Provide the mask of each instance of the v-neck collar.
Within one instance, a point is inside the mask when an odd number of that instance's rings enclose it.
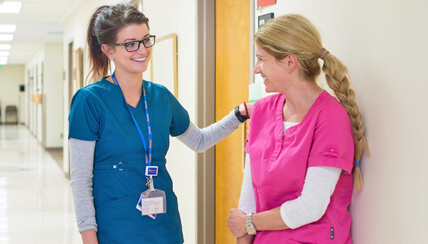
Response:
[[[284,130],[284,123],[282,113],[284,104],[286,99],[284,94],[280,94],[280,96],[279,100],[277,104],[276,113],[276,122],[275,135],[279,137],[278,140],[282,140],[284,134],[282,133]],[[319,102],[321,101],[328,95],[327,91],[324,90],[316,99],[307,112],[301,122],[298,124],[289,128],[289,131],[293,131],[296,130],[302,126],[305,122],[311,115]]]
[[[125,103],[125,100],[123,98],[123,93],[120,87],[116,85],[108,80],[107,81],[107,77],[105,77],[101,80],[103,80],[107,83],[108,83],[113,87],[115,87],[111,89],[117,89],[120,94],[122,97],[123,102]],[[126,102],[126,106],[127,106],[132,109],[137,109],[142,105],[140,105],[144,99],[143,98],[143,92],[141,92],[139,100],[136,106],[137,107],[134,107]],[[143,79],[143,83],[142,85],[144,86],[146,82]],[[147,87],[144,88],[147,89]]]

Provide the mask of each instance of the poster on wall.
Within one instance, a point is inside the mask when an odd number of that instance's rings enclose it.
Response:
[[[259,7],[269,5],[276,4],[276,0],[257,0],[257,7]]]

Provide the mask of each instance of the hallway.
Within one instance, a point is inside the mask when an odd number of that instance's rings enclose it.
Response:
[[[31,134],[25,126],[19,125],[0,125],[0,244],[17,244],[32,243],[37,244],[62,243],[66,244],[81,243],[75,221],[71,189],[69,182],[65,177],[63,172],[58,165]]]

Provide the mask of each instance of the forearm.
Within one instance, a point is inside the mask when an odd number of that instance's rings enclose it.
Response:
[[[83,244],[98,244],[97,236],[96,235],[96,231],[92,229],[89,230],[83,231],[82,230],[81,235]]]
[[[248,234],[241,237],[238,237],[237,240],[237,244],[252,244],[254,240],[255,235],[254,237],[254,235],[248,235]]]
[[[209,126],[202,129],[199,128],[192,123],[189,124],[189,127],[186,132],[179,136],[177,138],[181,141],[187,146],[193,150],[197,152],[202,152],[213,146],[231,133],[238,128],[241,123],[236,117],[233,110],[221,120]]]
[[[281,217],[280,208],[281,207],[277,207],[277,208],[262,212],[253,214],[252,217],[252,221],[257,231],[270,230],[280,230],[289,229],[289,228],[284,222]]]

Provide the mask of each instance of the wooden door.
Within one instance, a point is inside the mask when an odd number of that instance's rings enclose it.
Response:
[[[250,77],[250,1],[246,0],[216,0],[216,121],[222,118],[226,115],[236,106],[244,101],[248,101],[248,88]],[[225,139],[216,146],[216,179],[215,239],[215,243],[220,244],[236,243],[236,239],[230,233],[227,226],[226,218],[229,214],[230,209],[238,207],[239,196],[242,182],[243,170],[243,129],[241,124],[239,129]]]

